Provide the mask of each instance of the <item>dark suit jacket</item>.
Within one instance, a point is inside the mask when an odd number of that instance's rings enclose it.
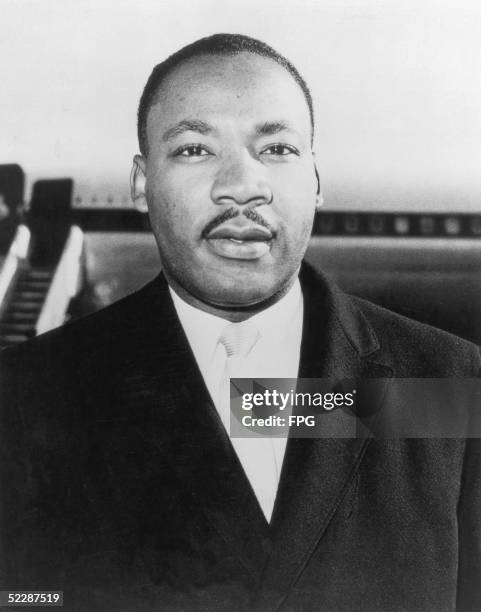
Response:
[[[63,589],[66,610],[153,610],[432,611],[481,609],[481,458],[478,440],[289,439],[272,522],[268,525],[217,416],[174,309],[162,275],[140,291],[99,312],[2,354],[1,514],[1,589]],[[365,377],[472,377],[480,371],[479,349],[456,337],[400,317],[364,301],[348,297],[305,266],[301,275],[305,312],[300,371],[302,377],[348,378]]]

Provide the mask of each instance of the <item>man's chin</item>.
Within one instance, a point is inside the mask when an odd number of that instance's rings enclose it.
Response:
[[[289,282],[281,284],[262,282],[255,283],[250,279],[245,279],[240,276],[236,283],[228,287],[219,285],[212,291],[207,292],[202,291],[197,295],[204,303],[217,309],[228,311],[258,311],[263,309],[274,303],[284,295],[292,283]]]
[[[245,265],[247,262],[238,262],[242,265],[224,266],[222,270],[216,269],[197,268],[198,275],[193,276],[194,269],[189,270],[187,274],[170,274],[165,270],[168,282],[181,298],[195,307],[221,316],[225,313],[253,313],[263,310],[280,299],[289,289],[297,275],[297,271],[289,274],[287,270],[272,269],[271,265]]]
[[[267,295],[264,293],[253,293],[249,292],[248,294],[234,294],[230,293],[225,295],[218,295],[214,297],[206,296],[203,300],[205,303],[220,309],[231,310],[247,310],[255,308],[272,299],[272,295]]]

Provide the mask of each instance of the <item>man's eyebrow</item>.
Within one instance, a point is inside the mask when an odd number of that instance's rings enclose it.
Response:
[[[282,131],[288,130],[292,131],[292,128],[287,122],[279,120],[281,121],[268,121],[264,123],[257,125],[255,131],[256,135],[274,135]]]
[[[162,137],[162,141],[168,141],[188,131],[192,131],[197,132],[204,135],[212,132],[214,128],[204,121],[192,119],[186,119],[179,122],[170,128],[165,131]]]

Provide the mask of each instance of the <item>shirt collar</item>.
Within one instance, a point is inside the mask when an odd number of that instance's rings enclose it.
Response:
[[[194,353],[197,357],[208,362],[213,356],[221,333],[229,323],[226,319],[219,317],[196,308],[184,301],[169,285],[169,290],[178,316]],[[288,330],[302,303],[302,295],[298,278],[295,282],[289,290],[279,301],[253,316],[248,320],[256,325],[262,338],[269,339],[279,336],[279,331]]]
[[[297,277],[296,281],[286,294],[277,302],[266,309],[253,316],[249,319],[258,329],[262,338],[269,339],[282,336],[281,332],[289,329],[302,304],[302,295],[299,280]]]

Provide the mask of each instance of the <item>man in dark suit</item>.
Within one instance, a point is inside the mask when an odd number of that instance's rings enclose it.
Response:
[[[133,160],[132,198],[148,206],[164,273],[140,291],[95,314],[1,355],[1,589],[62,589],[67,610],[337,610],[401,611],[478,610],[481,604],[481,454],[477,439],[293,439],[273,447],[243,445],[229,438],[217,390],[220,370],[231,365],[231,348],[253,322],[253,341],[236,362],[267,375],[343,379],[473,377],[480,371],[479,349],[467,342],[345,295],[302,262],[320,192],[312,152],[313,113],[309,90],[294,67],[265,44],[240,36],[219,35],[192,44],[153,69],[139,106],[140,155]],[[226,328],[240,333],[225,339]]]

